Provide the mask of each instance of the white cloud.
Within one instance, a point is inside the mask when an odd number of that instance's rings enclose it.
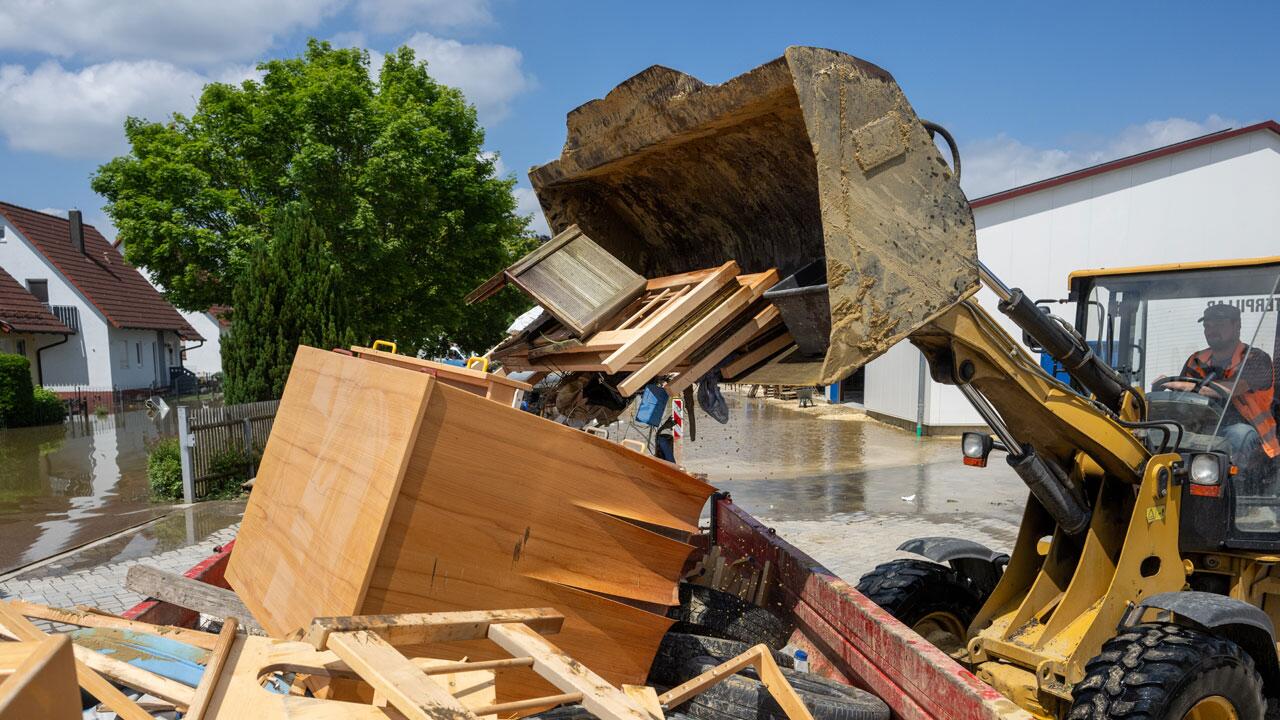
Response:
[[[44,53],[64,58],[78,57],[90,60],[150,58],[186,64],[203,65],[256,59],[261,53],[274,45],[280,36],[314,26],[343,7],[349,0],[226,0],[185,2],[172,0],[6,0],[0,4],[0,49]]]
[[[14,149],[43,152],[64,157],[103,159],[128,150],[122,124],[129,114],[163,121],[174,111],[190,112],[202,88],[210,79],[200,74],[158,61],[117,61],[89,66],[77,71],[66,70],[57,62],[49,61],[30,71],[20,66],[0,65],[0,132]],[[233,71],[227,79],[240,75]]]
[[[552,235],[533,188],[517,186],[512,190],[517,200],[517,214],[532,216],[529,227],[534,233],[542,235]]]
[[[962,147],[962,185],[969,198],[975,198],[1178,142],[1209,133],[1238,126],[1238,122],[1213,114],[1201,122],[1179,118],[1152,121],[1127,127],[1113,137],[1081,143],[1069,148],[1036,148],[1002,133],[994,137],[974,142]]]
[[[68,210],[64,208],[47,207],[45,208],[40,208],[38,211],[45,214],[53,215],[65,218],[68,216]]]
[[[488,25],[493,21],[488,0],[364,0],[357,4],[356,11],[364,26],[377,33],[393,33],[412,26],[448,29]]]
[[[509,113],[511,99],[535,86],[535,80],[522,69],[522,54],[516,49],[508,46],[489,44],[466,44],[455,40],[440,38],[427,33],[416,33],[404,43],[414,50],[418,59],[427,61],[430,74],[438,81],[461,89],[469,102],[475,105],[482,124],[487,125],[498,122]]]

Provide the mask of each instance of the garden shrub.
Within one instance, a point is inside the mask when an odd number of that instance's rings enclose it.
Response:
[[[0,353],[0,427],[22,427],[32,424],[34,409],[34,396],[30,373],[30,364],[27,358],[17,354]]]
[[[183,498],[182,477],[179,445],[177,438],[165,438],[154,444],[149,453],[147,465],[147,475],[153,498],[167,500],[179,500]]]
[[[33,425],[46,425],[60,423],[68,416],[66,403],[53,392],[44,388],[35,388],[34,392],[33,415]]]

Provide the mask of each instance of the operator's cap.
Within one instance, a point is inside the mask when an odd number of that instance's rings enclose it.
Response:
[[[1207,320],[1232,320],[1239,321],[1241,317],[1241,312],[1239,308],[1234,305],[1228,304],[1215,304],[1207,306],[1199,322],[1203,322]]]

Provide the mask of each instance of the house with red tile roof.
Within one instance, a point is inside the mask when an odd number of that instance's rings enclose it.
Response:
[[[65,218],[0,202],[0,269],[65,327],[60,341],[42,342],[31,351],[38,354],[38,375],[42,385],[68,397],[77,393],[100,394],[115,390],[146,391],[169,387],[172,369],[182,367],[183,341],[200,342],[204,337],[91,225],[83,224],[79,211],[73,210]],[[5,297],[18,310],[13,287],[0,282],[0,304]],[[30,303],[24,303],[25,312],[33,312]]]
[[[30,361],[33,384],[40,384],[40,351],[61,343],[74,332],[49,307],[0,268],[0,352],[22,355]]]

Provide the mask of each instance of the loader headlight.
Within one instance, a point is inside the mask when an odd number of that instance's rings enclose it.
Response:
[[[964,456],[964,464],[979,467],[985,467],[994,443],[990,435],[974,432],[967,432],[962,435],[962,452]]]
[[[1221,473],[1221,462],[1218,456],[1211,454],[1196,454],[1191,461],[1189,471],[1189,479],[1192,484],[1211,486],[1220,484],[1222,480]]]

